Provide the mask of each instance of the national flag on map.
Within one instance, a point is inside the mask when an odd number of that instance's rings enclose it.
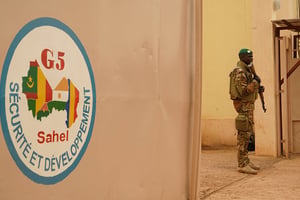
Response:
[[[78,90],[70,79],[68,79],[68,94],[69,96],[66,107],[67,113],[67,119],[66,124],[68,128],[72,126],[72,125],[75,121],[77,117],[77,105],[79,101],[79,92]]]
[[[47,102],[51,101],[52,99],[52,89],[49,84],[37,61],[35,60],[34,62],[30,62],[30,68],[26,77],[22,77],[22,89],[28,100],[28,105],[30,110],[32,110],[34,116],[37,116],[38,111],[43,111],[47,110]]]
[[[54,88],[53,93],[53,101],[63,102],[67,102],[69,97],[68,81],[64,76],[62,79],[56,87]]]

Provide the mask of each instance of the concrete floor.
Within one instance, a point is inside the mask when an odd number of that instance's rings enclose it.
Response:
[[[277,158],[257,156],[252,152],[248,154],[253,163],[260,165],[261,169],[257,175],[250,175],[237,172],[236,149],[234,148],[227,148],[225,149],[212,149],[208,150],[206,149],[202,150],[201,158],[200,181],[200,193],[199,195],[200,199],[213,200],[241,199],[254,200],[283,200],[290,199],[288,200],[300,199],[300,155],[292,155],[290,159],[282,158]]]

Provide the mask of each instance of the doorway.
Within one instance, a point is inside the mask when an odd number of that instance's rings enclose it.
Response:
[[[275,64],[276,80],[276,106],[278,123],[277,126],[278,133],[277,137],[278,145],[278,150],[277,155],[288,157],[290,153],[300,153],[300,81],[300,19],[291,19],[289,20],[280,20],[272,21],[274,33]]]

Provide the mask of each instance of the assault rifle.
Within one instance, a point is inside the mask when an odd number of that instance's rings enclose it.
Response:
[[[264,95],[263,93],[265,89],[264,86],[261,85],[261,83],[260,79],[256,73],[253,63],[250,63],[249,66],[251,71],[257,79],[256,80],[258,79],[259,87],[259,94],[262,105],[263,110],[265,113],[267,109],[265,108]]]

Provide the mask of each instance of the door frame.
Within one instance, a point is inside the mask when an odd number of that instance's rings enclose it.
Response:
[[[300,62],[296,62],[289,70],[289,65],[291,65],[291,54],[292,56],[291,47],[291,39],[283,35],[282,31],[296,32],[300,32],[300,19],[282,19],[272,21],[273,27],[274,54],[275,64],[275,80],[276,108],[276,118],[279,123],[277,123],[277,156],[282,156],[289,157],[289,153],[291,152],[290,143],[293,143],[291,139],[292,123],[291,123],[289,103],[288,102],[288,79],[291,74],[300,66]]]

